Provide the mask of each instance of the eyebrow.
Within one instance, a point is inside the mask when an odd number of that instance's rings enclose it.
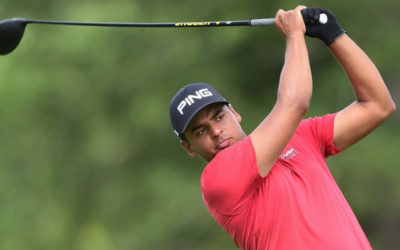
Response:
[[[213,120],[215,118],[223,112],[224,107],[221,107],[219,108],[213,113],[211,117],[212,117]],[[190,129],[191,133],[193,133],[198,129],[204,126],[204,124],[200,124],[196,126],[195,126]]]
[[[221,112],[222,114],[222,112],[224,108],[225,107],[220,107],[222,108],[217,109],[212,116],[212,119],[216,118]]]

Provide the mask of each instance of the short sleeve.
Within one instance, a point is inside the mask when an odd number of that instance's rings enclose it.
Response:
[[[308,129],[311,134],[311,138],[316,141],[320,149],[322,154],[326,157],[331,156],[338,153],[342,151],[342,150],[336,147],[333,142],[334,132],[334,120],[337,113],[327,114],[323,116],[319,117],[315,117],[306,119],[301,123],[301,129]]]
[[[201,179],[201,186],[203,194],[203,198],[209,208],[216,210],[220,213],[225,214],[233,214],[239,211],[244,207],[260,184],[261,177],[258,171],[255,153],[250,137],[246,137],[245,139],[226,149],[218,153],[215,157],[206,167],[203,172]]]

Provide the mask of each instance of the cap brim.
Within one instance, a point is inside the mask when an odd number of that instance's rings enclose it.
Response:
[[[199,106],[199,107],[196,111],[191,114],[187,120],[187,121],[184,125],[182,129],[182,131],[179,131],[179,135],[182,136],[192,120],[202,109],[212,104],[218,103],[222,103],[226,104],[230,103],[228,101],[224,101],[218,100],[220,101],[216,101],[204,104],[205,105]]]

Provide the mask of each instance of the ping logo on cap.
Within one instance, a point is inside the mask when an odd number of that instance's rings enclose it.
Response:
[[[177,107],[177,109],[182,116],[185,113],[183,112],[184,108],[188,105],[191,106],[194,102],[195,104],[195,100],[200,100],[204,98],[212,96],[213,94],[212,92],[207,89],[209,88],[202,88],[204,89],[197,90],[194,95],[190,94],[183,99],[179,104]]]

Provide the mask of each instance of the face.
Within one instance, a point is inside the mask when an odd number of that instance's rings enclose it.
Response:
[[[216,103],[208,106],[203,109],[193,118],[184,134],[187,140],[182,140],[181,143],[190,156],[194,157],[198,154],[207,161],[211,161],[218,152],[232,145],[245,138],[246,136],[240,125],[241,117],[233,108],[229,103],[228,107],[226,104]]]

